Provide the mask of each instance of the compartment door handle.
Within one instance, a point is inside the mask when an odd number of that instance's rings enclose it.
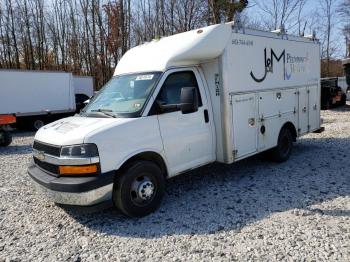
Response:
[[[204,111],[204,117],[205,123],[208,123],[209,121],[209,116],[208,111],[206,108]]]

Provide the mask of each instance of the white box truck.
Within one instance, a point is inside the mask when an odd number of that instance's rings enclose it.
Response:
[[[33,148],[33,161],[28,168],[28,172],[38,187],[55,202],[73,205],[91,205],[110,200],[125,214],[131,216],[144,216],[155,210],[160,204],[164,191],[164,180],[215,161],[229,164],[261,152],[269,150],[273,160],[281,162],[287,160],[291,154],[293,142],[300,136],[320,129],[320,44],[314,39],[290,36],[283,33],[275,33],[244,29],[232,22],[203,28],[156,40],[134,48],[126,53],[116,67],[114,76],[92,100],[80,115],[60,120],[43,127],[36,133]]]
[[[73,82],[74,90],[76,95],[78,94],[85,95],[87,98],[88,99],[93,96],[94,92],[93,77],[89,76],[79,76],[73,75]]]
[[[32,128],[36,130],[43,126],[45,123],[74,114],[76,110],[74,89],[73,84],[73,78],[71,73],[34,71],[16,70],[0,70],[0,114],[8,114],[15,115],[17,119],[16,125],[20,128]]]
[[[90,99],[93,95],[94,93],[94,89],[93,78],[89,76],[73,76],[73,83],[75,94],[75,96],[76,108],[78,112],[86,106],[85,102]]]

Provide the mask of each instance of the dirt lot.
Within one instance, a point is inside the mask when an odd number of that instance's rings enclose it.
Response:
[[[320,261],[350,261],[350,176],[349,172],[350,150],[350,104],[343,108],[321,112],[326,130],[323,134],[310,134],[298,140],[290,160],[281,164],[272,163],[257,157],[251,158],[230,166],[215,164],[169,180],[164,201],[159,211],[143,219],[128,219],[112,208],[103,210],[62,208],[43,198],[41,194],[35,191],[26,172],[26,168],[31,158],[31,147],[34,133],[16,133],[13,144],[7,148],[0,148],[0,261],[94,261],[98,260],[131,261],[209,261],[256,260],[273,261],[277,260]]]

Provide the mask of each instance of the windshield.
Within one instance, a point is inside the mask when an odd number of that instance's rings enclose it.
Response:
[[[116,76],[111,79],[92,100],[83,111],[84,115],[99,114],[103,114],[112,117],[139,117],[146,102],[158,80],[162,72],[151,72],[149,73],[142,73]]]

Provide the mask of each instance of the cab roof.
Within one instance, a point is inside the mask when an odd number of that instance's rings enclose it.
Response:
[[[142,72],[160,71],[164,71],[169,68],[173,67],[195,65],[218,57],[222,54],[228,43],[232,34],[234,26],[234,22],[230,22],[225,24],[217,24],[159,39],[135,47],[126,52],[117,65],[114,75]],[[279,39],[289,40],[300,42],[319,44],[317,40],[309,37],[302,37],[283,34],[276,32],[269,32],[247,28],[242,30],[244,34]]]
[[[225,48],[230,37],[231,25],[227,24],[222,24],[218,25],[214,25],[162,38],[136,47],[129,50],[122,58],[118,64],[115,71],[115,75],[137,72],[163,71],[170,67],[179,66],[183,66],[197,64],[203,61],[213,59],[219,56]]]

